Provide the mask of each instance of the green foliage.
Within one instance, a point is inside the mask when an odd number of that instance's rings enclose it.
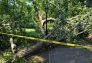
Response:
[[[58,25],[54,27],[58,29],[56,30],[55,31],[52,36],[57,38],[56,39],[60,38],[58,39],[64,39],[62,38],[67,39],[67,41],[71,42],[75,41],[73,42],[77,42],[81,40],[83,38],[80,37],[81,38],[76,37],[77,35],[78,34],[85,31],[92,33],[92,28],[91,30],[92,24],[92,18],[91,20],[92,16],[92,12],[87,12],[87,13],[82,15],[78,15],[74,17],[66,19],[67,22],[65,24],[61,24],[62,22],[62,21],[58,23],[55,24]],[[63,21],[64,21],[64,20],[63,19]],[[55,38],[54,37],[54,39],[55,39]],[[77,40],[77,38],[78,38],[78,39]],[[84,40],[85,39],[83,39],[83,40]]]
[[[38,24],[39,20],[37,23],[38,16],[36,16],[40,13],[38,13],[40,10],[41,15],[40,15],[43,20],[46,18],[46,11],[48,11],[48,18],[51,17],[56,19],[56,21],[54,21],[51,23],[48,22],[48,28],[51,32],[54,28],[55,30],[53,34],[52,32],[52,35],[48,38],[51,39],[58,40],[63,38],[66,39],[71,42],[72,40],[72,42],[81,41],[81,38],[79,38],[77,39],[76,35],[81,32],[86,31],[90,32],[91,34],[92,32],[92,8],[88,8],[86,4],[85,5],[85,0],[0,0],[0,32],[14,33],[14,34],[30,36],[36,37],[40,37],[42,36],[41,32],[37,31],[41,29],[39,29],[39,25],[42,25],[40,24],[42,23]],[[0,48],[4,48],[5,49],[4,47],[8,48],[10,46],[9,43],[9,39],[8,39],[9,37],[4,36],[0,35]],[[18,41],[19,43],[17,44],[24,44],[24,46],[27,46],[28,45],[30,41],[25,40],[25,43],[23,39],[19,39]],[[24,59],[20,59],[22,60],[16,61],[16,63],[18,62],[20,63],[22,62],[26,63]],[[5,58],[4,60],[5,57],[4,58],[0,56],[0,59],[6,63],[7,62]],[[12,56],[8,56],[7,58],[11,57]],[[11,58],[8,60],[11,61]],[[7,56],[8,52],[7,54],[5,56]],[[45,2],[48,1],[47,3]],[[45,7],[47,6],[48,8]],[[10,55],[12,55],[11,53]]]

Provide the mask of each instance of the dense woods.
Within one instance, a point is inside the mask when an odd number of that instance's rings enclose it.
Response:
[[[13,34],[22,36],[38,38],[62,42],[68,43],[81,44],[81,45],[89,43],[91,46],[92,44],[92,8],[92,0],[0,0],[0,63],[36,63],[32,61],[36,61],[32,59],[29,60],[33,60],[30,62],[27,58],[29,58],[34,55],[40,53],[38,52],[47,51],[47,49],[51,49],[51,48],[59,46],[59,45],[52,44],[50,43],[46,43],[38,41],[25,39],[23,38],[15,37],[7,35],[8,34]],[[1,34],[3,33],[8,33],[6,34]]]

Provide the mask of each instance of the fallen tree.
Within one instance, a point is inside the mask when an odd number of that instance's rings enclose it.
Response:
[[[59,23],[56,23],[56,27],[53,27],[55,28],[51,31],[53,32],[51,32],[46,36],[42,39],[49,39],[47,38],[52,39],[53,36],[53,39],[58,40],[58,41],[63,39],[63,38],[67,40],[67,38],[70,39],[78,35],[75,35],[81,32],[78,30],[77,32],[76,28],[77,30],[77,26],[75,25],[81,24],[80,21],[81,23],[81,18],[84,22],[89,21],[84,19],[88,18],[88,16],[92,13],[88,12],[88,13],[84,15],[80,15],[67,19],[65,18],[62,11],[60,10],[57,15],[58,15],[57,18],[54,19],[54,18],[47,19],[49,20],[47,21],[52,20],[54,21],[55,20]],[[38,42],[37,44],[29,47],[27,47],[19,51],[14,55],[19,58],[20,58],[24,57],[29,54],[33,54],[33,53],[37,52],[43,48],[45,47],[43,46],[47,46],[51,44],[47,43]],[[42,15],[41,14],[40,16],[41,12],[40,13],[38,9],[37,13],[36,17],[37,15],[38,17],[37,21],[40,22],[41,26],[39,24],[40,30],[44,30],[42,28],[42,27],[45,22],[46,21],[42,19]],[[44,32],[42,31],[41,32],[44,34]],[[89,23],[91,22],[90,20]],[[67,25],[67,29],[66,27]],[[34,3],[35,5],[35,2]],[[84,24],[83,25],[84,27]],[[87,28],[88,30],[88,27]],[[83,30],[84,32],[84,29]],[[70,36],[71,35],[73,36]]]
[[[21,58],[27,56],[29,54],[33,54],[37,52],[39,50],[40,50],[45,47],[51,44],[48,43],[40,42],[37,43],[37,44],[33,46],[27,47],[21,50],[15,54],[15,57]],[[53,29],[53,31],[48,34],[48,35],[44,37],[44,39],[48,39],[50,36],[54,31]]]

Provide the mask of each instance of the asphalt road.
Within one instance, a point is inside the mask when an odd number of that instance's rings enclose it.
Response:
[[[46,61],[43,63],[92,63],[92,51],[90,50],[80,48],[70,47],[64,47],[60,46],[56,48],[51,50],[44,53],[42,54],[46,57]]]

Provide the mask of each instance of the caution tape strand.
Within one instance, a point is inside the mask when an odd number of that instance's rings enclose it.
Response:
[[[50,40],[38,38],[31,37],[23,36],[19,35],[11,34],[0,32],[0,34],[1,34],[13,37],[22,38],[24,39],[37,41],[47,43],[52,43],[56,44],[69,46],[74,47],[78,47],[82,48],[91,49],[92,47],[92,46],[86,45],[82,45],[69,43],[61,42]]]

